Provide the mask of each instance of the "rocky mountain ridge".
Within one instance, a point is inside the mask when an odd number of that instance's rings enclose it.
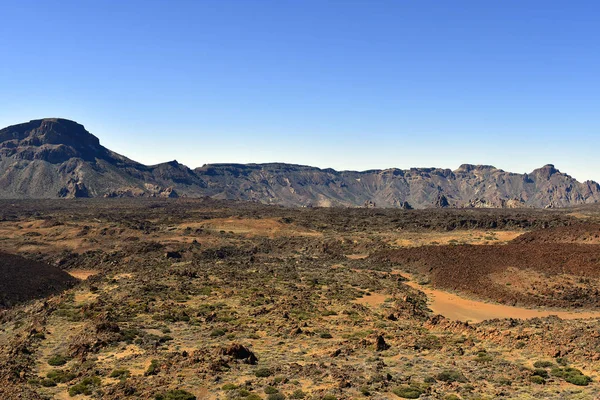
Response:
[[[394,207],[400,208],[459,207],[509,208],[528,207],[561,207],[600,202],[600,185],[594,181],[579,182],[549,164],[528,174],[510,173],[492,166],[464,164],[455,170],[436,168],[422,168],[357,171],[338,171],[313,167],[280,163],[254,164],[208,164],[193,170],[175,161],[148,166],[136,162],[103,147],[98,139],[78,123],[63,119],[49,118],[11,126],[0,130],[0,198],[144,197],[210,196],[214,198],[244,200],[288,206]]]

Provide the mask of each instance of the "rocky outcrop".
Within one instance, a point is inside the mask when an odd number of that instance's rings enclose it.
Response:
[[[436,207],[501,208],[533,207],[542,208],[562,207],[600,202],[600,185],[594,181],[579,182],[550,164],[526,174],[515,174],[487,165],[464,164],[455,170],[432,168],[393,169],[362,171],[338,171],[307,166],[278,163],[260,164],[210,164],[193,170],[175,161],[149,166],[128,159],[107,149],[81,125],[64,119],[43,119],[13,126],[0,130],[0,198],[113,197],[163,197],[167,198],[208,196],[214,198],[252,201],[288,206],[315,207],[390,207],[407,209]]]
[[[434,206],[437,208],[445,208],[450,206],[450,204],[448,200],[445,195],[439,193],[434,203]]]

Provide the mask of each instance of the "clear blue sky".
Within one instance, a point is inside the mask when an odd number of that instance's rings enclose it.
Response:
[[[149,164],[175,159],[191,167],[214,162],[260,162],[279,161],[355,170],[395,167],[428,166],[455,168],[462,163],[482,163],[517,172],[526,172],[550,162],[579,179],[600,179],[600,5],[598,1],[314,1],[296,0],[140,1],[66,0],[54,1],[0,0],[0,126],[4,126],[43,117],[65,117],[82,123],[108,147],[131,158]]]

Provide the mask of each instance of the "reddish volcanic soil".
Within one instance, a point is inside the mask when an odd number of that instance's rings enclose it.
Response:
[[[531,233],[518,238],[506,245],[475,246],[471,245],[431,246],[386,250],[373,255],[373,259],[407,271],[427,275],[435,288],[460,291],[481,298],[511,305],[562,307],[576,308],[581,307],[593,308],[600,307],[600,245],[592,244],[558,243],[547,242],[552,236],[551,232],[541,231],[540,238]]]

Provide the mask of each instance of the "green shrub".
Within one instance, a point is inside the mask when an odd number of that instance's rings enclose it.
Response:
[[[196,396],[184,390],[178,389],[174,389],[176,390],[171,390],[167,393],[155,396],[155,400],[196,400]]]
[[[489,362],[493,360],[493,357],[486,352],[484,351],[479,351],[475,360],[477,362]]]
[[[507,386],[511,386],[512,385],[512,381],[509,379],[505,377],[500,377],[497,382],[498,382],[499,385]]]
[[[537,384],[545,384],[546,382],[544,378],[538,375],[533,375],[529,377],[529,381],[532,383]]]
[[[262,400],[262,399],[259,395],[255,393],[251,393],[244,399],[247,400]]]
[[[329,394],[325,395],[322,399],[323,400],[337,400],[337,399],[334,395]]]
[[[232,383],[227,383],[222,386],[222,390],[228,391],[237,389],[238,387],[238,386]]]
[[[536,368],[549,368],[554,367],[555,364],[553,362],[549,361],[537,361],[532,365]]]
[[[465,376],[459,371],[455,370],[445,370],[437,374],[435,378],[440,381],[447,382],[458,382],[463,383],[467,381]]]
[[[86,377],[79,383],[70,387],[68,392],[71,397],[81,394],[88,396],[92,394],[94,387],[99,387],[101,383],[100,378],[95,376],[93,377]]]
[[[52,366],[61,366],[66,364],[68,360],[67,359],[67,358],[61,355],[54,355],[48,360],[48,364]]]
[[[328,332],[321,332],[319,336],[324,339],[330,339],[334,337]]]
[[[218,328],[211,331],[210,336],[213,337],[218,337],[223,336],[227,333],[226,332],[224,329]]]
[[[556,360],[557,363],[562,366],[567,366],[568,364],[568,362],[566,358],[562,357],[558,357]]]
[[[298,389],[294,391],[290,396],[291,399],[303,399],[306,397],[306,393],[301,390],[302,389]]]
[[[449,394],[444,397],[444,400],[460,400],[460,397],[456,396],[458,395],[453,394]]]
[[[272,371],[268,368],[266,368],[262,367],[264,368],[260,368],[255,371],[255,376],[258,377],[268,377],[272,375]]]
[[[68,392],[71,397],[81,394],[90,396],[92,393],[91,389],[86,385],[80,383],[70,387]]]
[[[54,370],[47,373],[46,377],[56,383],[66,383],[71,381],[77,376],[73,373],[64,371],[65,370]]]
[[[157,360],[152,360],[149,366],[145,372],[144,375],[147,376],[156,375],[159,371],[159,364]]]
[[[277,388],[270,386],[268,386],[264,388],[265,395],[266,394],[274,394],[279,392]]]
[[[267,398],[267,400],[285,400],[285,396],[283,394],[279,393],[275,393],[273,394],[269,394]]]
[[[117,378],[122,379],[126,378],[130,376],[130,371],[126,369],[116,369],[112,371],[110,375],[111,378]]]
[[[54,380],[50,379],[44,379],[39,383],[44,387],[53,387],[57,385],[57,384]]]
[[[548,372],[544,369],[538,368],[534,370],[533,375],[535,376],[539,376],[543,378],[548,378],[549,376]]]
[[[556,368],[552,369],[551,374],[554,376],[561,378],[570,383],[575,385],[582,386],[587,386],[591,382],[591,378],[583,374],[580,370],[569,367],[564,368]]]
[[[420,397],[423,392],[421,389],[413,386],[400,386],[393,389],[391,391],[399,397],[409,399],[416,399]]]
[[[591,378],[587,376],[580,373],[578,374],[570,374],[565,377],[565,381],[578,386],[587,386],[592,380]]]

